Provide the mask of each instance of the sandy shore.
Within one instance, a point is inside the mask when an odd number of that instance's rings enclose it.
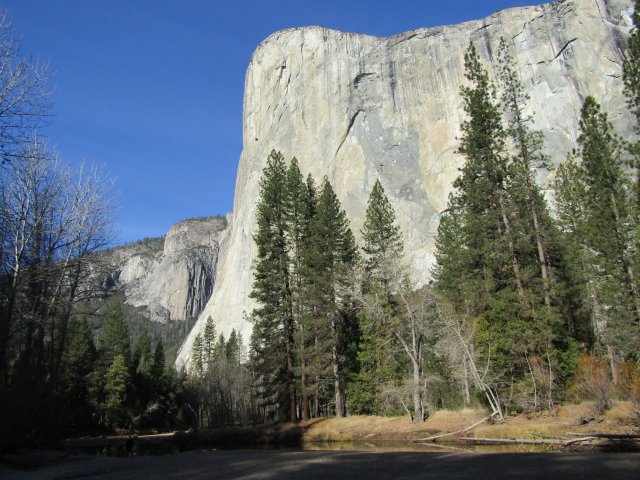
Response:
[[[279,478],[312,480],[317,479],[327,480],[343,478],[372,480],[377,479],[486,479],[496,480],[527,479],[561,480],[574,479],[596,479],[637,480],[640,470],[640,453],[502,453],[366,452],[260,450],[234,450],[230,451],[201,451],[162,456],[143,456],[128,458],[100,457],[64,457],[53,463],[29,470],[18,470],[0,465],[0,478],[5,480],[50,479],[147,479],[151,480],[174,479],[262,479]]]

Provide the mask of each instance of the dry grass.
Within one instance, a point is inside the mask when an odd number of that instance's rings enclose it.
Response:
[[[183,451],[207,446],[219,448],[294,447],[353,442],[362,445],[401,445],[405,448],[418,440],[445,433],[456,432],[472,425],[487,416],[487,411],[466,409],[459,411],[437,411],[422,424],[413,424],[405,417],[350,416],[342,419],[332,418],[314,419],[293,424],[289,423],[248,427],[232,427],[194,432],[179,432],[164,439],[157,435],[152,438],[138,438],[146,452]],[[610,410],[600,417],[593,417],[594,405],[588,402],[579,404],[561,406],[551,414],[545,413],[530,417],[524,415],[510,416],[502,423],[493,424],[486,422],[461,436],[491,438],[535,438],[540,435],[553,436],[565,436],[568,432],[585,433],[634,433],[632,419],[634,408],[632,402],[615,402]],[[66,442],[66,447],[85,448],[96,448],[100,446],[123,448],[128,436],[107,438],[72,439]],[[443,443],[455,442],[457,437],[453,435],[437,440]]]
[[[364,416],[354,416],[341,419],[331,418],[302,422],[298,425],[303,429],[302,438],[304,442],[381,441],[411,441],[443,433],[458,431],[473,424],[487,415],[486,411],[467,409],[459,411],[439,411],[430,416],[424,424],[411,424],[406,417],[396,417],[392,418]],[[508,417],[503,423],[484,423],[464,435],[469,436],[499,438],[534,438],[539,435],[560,436],[570,432],[628,433],[632,431],[631,420],[633,408],[630,402],[615,402],[613,408],[600,417],[593,417],[594,405],[588,402],[579,404],[563,405],[551,413],[543,413],[533,417],[521,415]],[[449,441],[456,438],[450,436]]]

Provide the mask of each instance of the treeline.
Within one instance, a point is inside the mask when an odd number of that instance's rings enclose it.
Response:
[[[152,341],[148,332],[143,331],[132,345],[125,310],[117,304],[108,314],[96,343],[87,320],[81,317],[70,322],[69,342],[63,358],[64,369],[60,386],[62,393],[59,413],[64,420],[68,435],[89,432],[112,431],[116,429],[137,430],[183,428],[194,425],[198,422],[192,407],[196,400],[193,392],[186,383],[186,378],[165,367],[165,353],[162,341]]]
[[[467,118],[462,125],[459,152],[465,159],[446,210],[442,213],[436,240],[436,263],[431,284],[418,289],[403,261],[402,241],[393,210],[379,181],[373,186],[361,235],[363,248],[357,247],[347,219],[326,176],[318,189],[311,175],[304,179],[295,157],[287,166],[280,152],[271,152],[261,178],[255,239],[257,249],[252,296],[259,305],[252,315],[254,327],[247,367],[252,372],[259,418],[295,420],[327,415],[407,413],[420,422],[434,409],[478,402],[489,406],[492,415],[502,419],[507,411],[540,411],[577,396],[595,401],[601,412],[616,397],[640,401],[640,146],[619,137],[595,98],[587,96],[582,107],[577,146],[553,174],[553,211],[535,180],[537,167],[548,166],[541,132],[533,130],[526,89],[520,81],[508,42],[500,40],[494,84],[471,42],[464,58],[467,83],[460,88]],[[624,87],[630,110],[640,118],[640,36],[634,27],[624,62]]]
[[[263,422],[274,418],[292,421],[333,414],[341,418],[348,411],[358,413],[378,413],[399,412],[403,407],[419,420],[425,416],[423,369],[428,338],[426,327],[433,314],[431,296],[413,289],[407,267],[402,262],[402,240],[393,209],[380,182],[376,182],[371,194],[362,233],[364,247],[359,249],[344,212],[329,180],[325,177],[319,189],[311,176],[303,177],[295,157],[287,167],[281,154],[273,150],[268,159],[260,184],[260,199],[257,210],[257,231],[254,236],[258,252],[255,266],[252,296],[260,306],[252,314],[254,323],[248,366],[253,375],[255,394],[258,399],[258,416]]]
[[[177,356],[177,352],[183,341],[196,323],[197,318],[189,318],[179,321],[171,321],[164,323],[151,320],[143,307],[134,307],[126,303],[126,296],[122,288],[109,288],[109,280],[107,276],[107,286],[100,294],[85,305],[83,316],[89,324],[94,340],[98,341],[107,319],[114,309],[119,309],[124,317],[128,328],[131,343],[134,344],[141,335],[146,333],[153,343],[160,341],[164,346],[166,365],[173,365]]]
[[[252,386],[252,374],[246,364],[246,349],[241,335],[233,329],[226,341],[223,334],[217,335],[212,318],[208,317],[202,336],[198,334],[195,338],[192,347],[190,380],[198,400],[196,404],[199,425],[210,428],[226,425],[242,425],[258,423],[256,402]]]

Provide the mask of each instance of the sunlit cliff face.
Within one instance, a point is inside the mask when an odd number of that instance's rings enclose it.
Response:
[[[461,124],[465,119],[459,89],[465,81],[463,59],[465,48],[473,40],[491,75],[495,52],[502,36],[510,42],[523,82],[531,97],[527,111],[533,116],[534,128],[543,131],[551,166],[560,163],[575,144],[579,113],[583,99],[589,94],[597,97],[616,124],[623,125],[626,116],[621,80],[622,48],[629,31],[631,4],[628,0],[568,0],[542,6],[505,10],[483,20],[432,29],[422,29],[387,38],[346,33],[315,27],[292,29],[274,33],[259,46],[250,61],[245,80],[243,148],[238,171],[233,218],[218,260],[218,275],[213,294],[177,358],[178,366],[188,364],[192,339],[202,331],[206,318],[213,317],[217,330],[227,337],[233,328],[249,338],[252,324],[245,318],[254,307],[249,298],[255,249],[253,238],[259,177],[271,149],[280,150],[287,159],[296,156],[304,175],[310,173],[317,179],[330,178],[357,235],[362,225],[368,197],[376,179],[380,179],[393,206],[404,235],[405,247],[417,285],[428,281],[434,260],[434,239],[440,214],[446,206],[452,184],[464,159],[456,153]],[[538,179],[544,185],[552,172],[540,169]]]

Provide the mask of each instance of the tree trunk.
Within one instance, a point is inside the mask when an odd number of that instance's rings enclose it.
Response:
[[[309,399],[307,388],[306,354],[305,349],[304,326],[300,325],[301,335],[300,348],[301,378],[302,412],[301,412],[303,421],[310,418]]]
[[[422,399],[420,385],[420,377],[421,379],[420,371],[421,371],[419,363],[417,361],[413,361],[413,396],[414,410],[415,414],[414,417],[414,421],[421,424],[424,420],[424,412],[422,403]]]
[[[285,322],[285,337],[286,359],[286,369],[287,386],[289,405],[289,421],[295,423],[297,419],[296,397],[295,386],[293,348],[293,321],[290,308],[289,308]]]
[[[527,178],[528,194],[530,200],[532,212],[535,234],[536,243],[538,254],[538,260],[540,265],[542,280],[543,278],[544,302],[546,307],[551,307],[551,301],[548,269],[547,260],[543,245],[537,213],[532,197],[531,189]]]
[[[619,385],[619,378],[617,366],[615,359],[615,356],[612,347],[609,345],[607,345],[607,349],[608,359],[609,359],[612,378],[614,385]]]
[[[469,406],[471,402],[470,387],[468,368],[467,360],[465,356],[463,359],[463,392],[464,402],[465,406]]]
[[[319,387],[320,379],[318,374],[316,370],[314,391],[315,389],[314,402],[314,418],[319,418],[320,414],[319,401]],[[318,346],[318,340],[317,335],[314,339],[315,351],[317,356]],[[316,367],[317,370],[317,364]]]
[[[345,416],[345,406],[344,395],[342,388],[341,376],[338,351],[338,340],[337,323],[334,317],[331,321],[331,327],[333,340],[331,349],[332,353],[332,360],[334,381],[335,397],[335,403],[336,417],[341,418]]]
[[[504,204],[504,200],[501,194],[499,199],[500,203],[500,207],[502,219],[502,222],[505,228],[505,232],[507,236],[509,250],[512,262],[512,267],[519,297],[523,307],[528,308],[529,306],[523,286],[521,276],[520,267],[515,248],[515,243],[509,220],[506,212],[506,208]]]

